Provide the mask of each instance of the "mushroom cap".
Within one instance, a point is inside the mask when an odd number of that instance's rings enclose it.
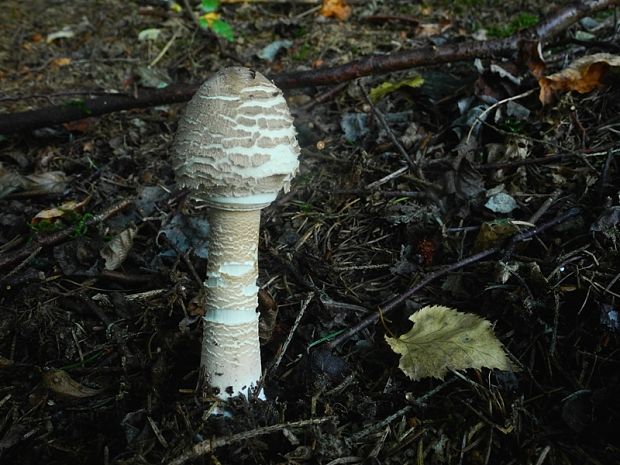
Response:
[[[212,206],[234,210],[250,210],[264,207],[272,202],[282,187],[287,192],[291,181],[298,168],[299,149],[292,117],[281,91],[262,74],[244,67],[231,67],[220,70],[203,84],[188,104],[180,121],[172,149],[173,164],[177,180],[181,186],[190,188],[194,199]]]

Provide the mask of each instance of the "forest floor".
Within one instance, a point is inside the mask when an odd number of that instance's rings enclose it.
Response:
[[[183,192],[176,187],[169,154],[183,103],[128,110],[0,137],[0,464],[156,464],[172,462],[196,444],[203,449],[190,463],[235,464],[620,464],[620,367],[618,307],[620,292],[620,165],[620,92],[616,61],[604,84],[585,94],[560,92],[543,107],[536,78],[516,57],[471,60],[362,78],[339,86],[307,87],[286,91],[301,147],[300,170],[289,191],[263,211],[259,253],[261,331],[265,400],[237,398],[228,403],[226,416],[217,399],[196,391],[201,341],[200,292],[207,262],[202,217],[191,217]],[[178,8],[168,2],[4,0],[0,25],[0,113],[16,112],[116,92],[203,81],[222,67],[243,64],[267,75],[346,63],[364,55],[510,35],[558,10],[560,2],[431,1],[424,3],[394,0],[351,2],[352,14],[345,20],[320,16],[317,2],[230,2],[217,10],[236,36],[229,42],[197,27],[184,3]],[[487,319],[512,361],[514,370],[454,369],[439,378],[409,379],[385,339],[409,332],[413,312],[437,304]],[[560,71],[577,58],[601,52],[618,55],[618,23],[611,9],[576,23],[543,48],[547,74]],[[364,328],[335,343],[335,339],[401,295],[401,303]],[[388,81],[402,86],[372,101],[364,96]],[[449,266],[489,249],[498,250],[462,266]],[[131,236],[120,249],[111,246],[121,233]],[[430,276],[437,276],[414,293],[405,293]],[[539,228],[520,243],[509,238]],[[21,251],[19,260],[2,260]]]

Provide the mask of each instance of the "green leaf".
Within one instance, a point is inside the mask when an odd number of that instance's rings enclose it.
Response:
[[[459,312],[453,309],[441,306],[427,306],[412,315],[410,319],[415,325],[409,332],[397,338],[385,337],[393,351],[401,355],[399,368],[414,381],[428,376],[442,379],[449,370],[463,370],[469,368],[478,369],[484,367],[512,371],[516,370],[506,355],[501,343],[493,333],[490,322],[474,314]]]
[[[201,10],[206,13],[214,12],[218,9],[220,4],[220,0],[202,0],[201,3]]]
[[[395,91],[402,87],[406,87],[415,88],[421,87],[424,82],[424,78],[420,75],[416,75],[412,77],[395,83],[391,82],[385,82],[371,89],[369,95],[373,103],[375,103],[386,95]]]
[[[209,24],[207,20],[202,16],[198,18],[198,22],[201,28],[202,27],[203,29],[207,29],[209,28]]]
[[[234,36],[232,28],[228,23],[222,20],[215,20],[211,25],[211,30],[217,35],[227,40],[232,42],[234,40]]]

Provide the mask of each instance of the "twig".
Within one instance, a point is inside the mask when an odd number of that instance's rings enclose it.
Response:
[[[532,214],[528,220],[529,223],[536,224],[541,217],[546,213],[553,203],[555,203],[561,194],[561,190],[559,188],[553,192],[549,198],[547,198],[534,214]]]
[[[378,306],[377,311],[371,314],[357,324],[346,331],[326,345],[328,349],[333,350],[340,344],[367,327],[396,308],[420,290],[433,281],[451,272],[480,261],[503,250],[498,247],[492,247],[459,261],[446,266],[432,273],[423,279],[422,281],[399,296]],[[549,221],[531,229],[513,236],[504,250],[504,259],[511,254],[516,244],[527,240],[536,235],[573,217],[580,213],[579,208],[571,208],[566,212]]]
[[[174,32],[174,33],[172,37],[165,45],[160,52],[156,57],[148,66],[150,68],[154,67],[163,57],[167,52],[179,35],[180,33],[178,29]]]
[[[371,191],[388,182],[399,177],[401,175],[405,173],[409,168],[404,166],[397,170],[387,175],[380,179],[369,184],[365,188],[366,190]]]
[[[1,282],[5,281],[22,270],[25,266],[37,256],[43,247],[39,246],[34,248],[30,254],[17,266],[11,270],[8,274],[3,277],[0,281]]]
[[[302,303],[301,308],[296,318],[282,347],[270,371],[275,372],[279,366],[288,347],[305,311],[315,294],[310,292],[305,301]]]
[[[187,15],[194,24],[197,30],[201,30],[202,28],[198,20],[195,15],[191,6],[189,2],[189,0],[183,0],[183,4]]]
[[[169,239],[165,233],[161,233],[159,237],[163,237],[167,244],[167,245],[171,247],[177,255],[179,257],[182,259],[188,268],[194,280],[200,289],[203,285],[203,280],[201,279],[189,257],[190,255],[191,249],[184,253],[180,250],[178,246],[170,239]]]
[[[358,195],[362,196],[369,195],[381,195],[387,197],[404,197],[422,199],[428,197],[428,193],[421,191],[388,191],[380,190],[358,189],[337,189],[330,192],[331,195]]]
[[[509,162],[504,162],[481,164],[473,165],[478,170],[494,170],[516,168],[521,166],[545,164],[552,163],[556,161],[561,161],[565,158],[574,157],[583,160],[591,157],[606,156],[608,157],[613,156],[617,153],[620,153],[620,148],[614,148],[611,146],[604,151],[599,151],[591,152],[588,150],[573,153],[559,154],[535,158],[530,158]]]
[[[610,149],[606,158],[606,160],[598,180],[598,194],[600,201],[604,198],[608,177],[612,159],[614,155],[612,150]]]
[[[542,465],[545,461],[547,456],[551,450],[551,446],[547,444],[541,452],[537,460],[535,465]]]
[[[353,434],[350,439],[353,441],[357,441],[387,426],[397,419],[411,410],[415,407],[426,407],[426,403],[429,399],[449,385],[456,381],[458,378],[451,378],[436,387],[419,398],[411,400],[409,405],[407,405],[378,423],[374,423],[360,432]]]
[[[348,330],[327,344],[327,348],[332,350],[343,342],[364,329],[395,308],[418,291],[436,279],[458,269],[481,260],[496,253],[500,249],[496,248],[492,248],[484,251],[452,264],[430,274],[419,283],[398,297],[381,305],[379,305],[377,311],[367,317],[359,323]]]
[[[490,112],[496,108],[506,103],[523,98],[532,94],[536,89],[531,89],[522,93],[496,102],[487,108],[479,115],[471,126],[466,139],[466,142],[469,142],[472,133],[476,127],[480,126]]]
[[[504,162],[481,164],[475,165],[476,170],[495,170],[517,168],[522,166],[547,164],[562,160],[566,158],[574,156],[573,154],[558,154],[549,156],[534,158],[530,158],[509,162]]]
[[[382,113],[374,104],[364,86],[359,82],[358,85],[371,109],[373,113],[383,128],[394,145],[400,153],[417,175],[418,177],[423,178],[423,175],[418,165],[411,158],[404,148],[397,139],[394,134]]]
[[[323,424],[329,421],[333,421],[335,417],[323,417],[319,418],[283,423],[259,428],[225,437],[217,438],[200,442],[184,452],[169,462],[168,465],[181,465],[189,460],[194,459],[209,453],[218,448],[259,436],[269,434],[287,429],[306,427],[306,426]]]
[[[53,98],[63,97],[84,96],[92,96],[96,95],[101,96],[106,96],[110,94],[109,92],[105,91],[87,90],[82,91],[69,91],[55,92],[47,94],[37,94],[39,93],[24,95],[19,95],[11,97],[5,96],[0,96],[0,103],[4,102],[15,101],[22,101],[34,99],[45,99],[51,102]]]
[[[313,98],[313,100],[301,107],[301,111],[308,111],[318,104],[326,102],[333,99],[336,95],[346,88],[349,82],[343,82],[321,94]]]

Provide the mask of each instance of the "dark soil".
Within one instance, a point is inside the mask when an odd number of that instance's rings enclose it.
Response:
[[[182,104],[127,111],[0,138],[0,427],[0,464],[168,464],[194,445],[213,444],[213,450],[191,463],[236,464],[619,464],[620,368],[618,306],[620,295],[620,170],[620,95],[616,73],[592,93],[560,93],[553,104],[541,107],[535,78],[516,59],[460,63],[361,79],[322,99],[331,88],[302,88],[287,94],[302,146],[300,171],[289,192],[264,211],[259,253],[265,400],[234,398],[224,410],[217,400],[197,389],[201,327],[200,293],[206,262],[198,215],[176,187],[168,156]],[[101,92],[125,92],[177,82],[200,82],[224,66],[243,64],[267,74],[344,63],[363,55],[466,40],[486,34],[503,34],[523,11],[542,17],[559,8],[559,3],[471,1],[419,3],[393,0],[351,3],[354,14],[344,22],[318,17],[316,2],[255,2],[224,4],[219,11],[237,35],[232,43],[197,28],[184,5],[178,13],[166,2],[4,0],[0,12],[0,112],[7,113],[83,99]],[[515,372],[484,369],[449,372],[444,379],[409,380],[384,338],[409,331],[409,315],[425,305],[442,305],[487,318],[515,363]],[[603,51],[612,53],[619,28],[610,10],[568,30],[545,48],[549,74],[561,69],[577,57]],[[437,278],[376,322],[329,349],[326,344],[438,270],[492,246],[500,252]],[[115,236],[131,227],[137,232],[120,267],[108,271],[101,253]],[[417,71],[425,80],[420,88],[403,87],[371,105],[363,93],[385,82],[411,78]],[[291,41],[270,63],[257,54],[276,39]],[[505,238],[534,224],[544,229],[529,240],[510,245]],[[517,203],[505,212],[486,203],[500,191]],[[471,124],[492,103],[530,91],[536,91],[490,109],[483,124]],[[147,29],[158,29],[150,39],[137,39]],[[553,220],[575,208],[576,214],[564,221]],[[389,133],[372,110],[386,116]],[[519,79],[498,73],[495,64]],[[19,260],[2,260],[22,250]],[[414,18],[418,24],[384,15]]]

